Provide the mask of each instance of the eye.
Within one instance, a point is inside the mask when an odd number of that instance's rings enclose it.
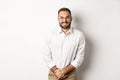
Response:
[[[59,17],[59,19],[64,19],[64,17]]]
[[[59,19],[70,19],[70,16],[66,16],[68,17],[63,18],[65,17],[59,17]]]
[[[62,17],[60,17],[60,19],[65,19]]]
[[[64,19],[70,19],[70,17],[68,16]]]

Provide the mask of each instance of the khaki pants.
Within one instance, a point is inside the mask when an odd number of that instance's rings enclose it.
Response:
[[[61,80],[76,80],[76,75],[77,77],[76,72],[75,70],[73,71],[70,73],[69,73],[67,78]],[[50,71],[48,76],[49,80],[59,80],[57,78],[52,71]]]

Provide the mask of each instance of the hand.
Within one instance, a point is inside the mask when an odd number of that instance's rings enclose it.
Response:
[[[58,69],[55,71],[55,74],[58,79],[59,80],[65,79],[67,76],[68,75],[65,75],[63,71]]]
[[[68,77],[68,75],[66,75],[64,76],[57,80],[62,80]]]

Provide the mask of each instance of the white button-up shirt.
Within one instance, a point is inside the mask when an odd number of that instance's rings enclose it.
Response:
[[[67,34],[64,34],[64,32],[62,32],[61,28],[56,29],[58,30],[53,31],[50,37],[50,38],[47,39],[47,45],[45,49],[44,57],[45,61],[46,62],[48,67],[49,67],[49,69],[56,65],[57,68],[61,69],[70,64],[71,64],[76,68],[78,68],[81,64],[83,62],[85,50],[85,38],[83,34],[84,33],[72,27],[68,30],[70,31],[67,31]]]

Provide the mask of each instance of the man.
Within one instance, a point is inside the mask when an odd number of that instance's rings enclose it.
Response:
[[[44,56],[45,56],[45,60],[47,65],[48,66],[50,71],[48,76],[49,78],[49,80],[76,80],[76,72],[75,70],[80,66],[83,61],[84,57],[85,45],[85,38],[82,32],[72,27],[71,26],[72,17],[71,12],[68,8],[62,8],[58,10],[58,18],[59,26],[57,30],[53,31],[50,37],[47,41],[47,45]]]

